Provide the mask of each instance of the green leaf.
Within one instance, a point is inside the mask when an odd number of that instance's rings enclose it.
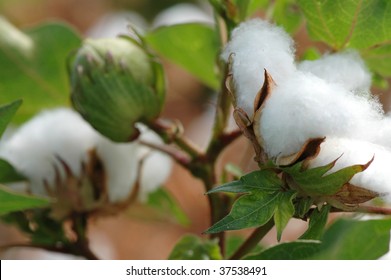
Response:
[[[286,31],[291,34],[297,31],[302,21],[303,17],[300,9],[297,3],[297,1],[293,0],[277,0],[274,5],[273,18],[277,24],[283,26]]]
[[[43,108],[68,104],[69,94],[68,78],[66,67],[66,60],[70,51],[78,47],[80,43],[80,38],[71,28],[63,24],[57,23],[47,23],[21,32],[0,16],[0,74],[1,78],[0,87],[0,103],[5,103],[20,98],[24,99],[24,105],[14,120],[18,122],[21,122],[27,119]]]
[[[391,219],[358,221],[356,220],[340,219],[333,223],[325,233],[322,239],[322,244],[319,253],[313,258],[320,259],[369,260],[377,259],[387,253],[389,249],[391,223]]]
[[[241,196],[233,205],[231,212],[226,216],[208,229],[205,233],[215,233],[228,230],[235,230],[261,226],[267,223],[272,218],[283,195],[283,192],[276,191],[272,193],[260,191]]]
[[[319,240],[322,238],[327,221],[329,212],[331,207],[331,206],[327,205],[323,206],[321,210],[319,211],[316,207],[311,214],[309,223],[308,228],[304,233],[299,239]]]
[[[0,108],[0,137],[4,132],[7,126],[12,119],[16,112],[18,110],[22,103],[22,100],[17,100],[13,102],[2,106]],[[1,67],[0,70],[1,72]]]
[[[274,192],[279,189],[282,184],[281,180],[276,173],[271,170],[264,169],[266,170],[260,170],[254,171],[241,177],[239,180],[231,182],[225,184],[215,188],[209,191],[208,194],[219,192],[240,193],[246,193],[255,191],[260,190],[267,192]]]
[[[334,222],[322,237],[321,241],[313,240],[299,240],[287,243],[282,243],[265,250],[258,254],[250,256],[244,259],[258,260],[262,259],[266,260],[279,260],[321,259],[340,260],[344,259],[349,260],[366,260],[377,259],[387,253],[389,249],[391,223],[391,219],[362,221],[341,219]]]
[[[321,244],[319,241],[309,240],[298,240],[293,242],[281,243],[277,245],[267,249],[258,254],[247,256],[249,257],[243,258],[246,260],[304,260],[309,259],[320,250]]]
[[[257,11],[261,9],[265,9],[270,3],[270,0],[250,0],[248,5],[247,12],[247,16],[251,16],[252,15]]]
[[[0,185],[0,216],[11,212],[18,211],[35,208],[40,208],[49,206],[50,200],[47,198],[35,196],[25,194],[16,192],[4,186]]]
[[[299,197],[301,198],[297,198],[295,202],[295,207],[296,213],[300,218],[304,218],[314,203],[314,199],[310,197]]]
[[[300,191],[304,192],[304,194],[312,196],[317,196],[332,195],[336,193],[344,185],[351,180],[354,175],[365,170],[369,165],[371,161],[364,165],[354,165],[346,167],[335,172],[327,175],[325,175],[328,171],[332,169],[338,159],[328,164],[320,167],[304,170],[302,170],[302,162],[300,162],[291,167],[281,168],[284,172],[290,175],[296,186]]]
[[[350,48],[358,49],[363,57],[367,62],[372,71],[385,75],[390,75],[391,71],[391,1],[369,0],[324,0],[320,1],[316,0],[297,0],[306,18],[308,30],[310,35],[313,39],[325,42],[335,50]]]
[[[274,215],[278,230],[278,238],[280,236],[287,223],[294,213],[294,207],[291,199],[297,194],[293,191],[284,192],[282,189],[283,182],[273,170],[265,169],[252,172],[241,177],[240,180],[234,181],[215,188],[208,192],[208,194],[218,192],[241,193],[247,193],[237,199],[233,205],[231,212],[225,217],[210,227],[205,233],[215,233],[227,230],[236,230],[245,228],[261,226],[268,222]]]
[[[292,201],[295,196],[296,196],[296,192],[290,191],[286,192],[281,193],[279,202],[277,205],[274,216],[274,220],[277,231],[277,240],[280,241],[282,233],[287,224],[294,214],[295,213],[295,209]]]
[[[178,203],[166,189],[162,188],[158,188],[157,190],[153,192],[148,195],[147,204],[154,209],[161,215],[172,218],[172,217],[183,226],[186,226],[190,224],[190,221],[186,214],[178,204]]]
[[[209,240],[201,239],[200,237],[192,235],[186,235],[176,244],[170,255],[168,259],[171,260],[221,260],[222,258],[218,244],[217,240]]]
[[[212,27],[202,24],[191,23],[162,27],[152,31],[145,36],[145,41],[156,51],[162,56],[171,61],[181,66],[213,89],[217,89],[219,85],[218,73],[216,71],[216,66],[217,56],[220,48],[219,41],[216,31]]]
[[[12,165],[6,161],[2,159],[0,159],[0,183],[7,183],[20,181],[25,180],[25,177],[24,177],[16,171]]]

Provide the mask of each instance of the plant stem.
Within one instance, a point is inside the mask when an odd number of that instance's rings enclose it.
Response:
[[[275,220],[271,219],[264,225],[254,230],[254,231],[248,238],[239,248],[230,258],[232,260],[236,259],[240,259],[252,250],[274,226],[274,221]]]
[[[96,260],[98,259],[96,255],[92,252],[89,246],[89,241],[86,235],[87,223],[88,223],[86,214],[77,213],[73,215],[72,220],[73,223],[72,228],[77,237],[77,238],[76,242],[72,243],[71,244],[70,248],[72,253],[76,255],[83,256],[87,259],[92,260]]]
[[[181,126],[176,124],[172,122],[168,123],[161,119],[157,119],[154,123],[149,124],[149,128],[156,132],[163,140],[167,144],[173,143],[177,146],[183,151],[187,153],[191,158],[197,158],[204,153],[202,151],[186,138],[183,135],[182,131]]]
[[[179,164],[187,169],[188,169],[191,162],[191,160],[188,155],[185,154],[179,151],[173,150],[168,148],[168,147],[161,145],[159,145],[141,140],[139,142],[143,145],[151,148],[155,150],[159,151],[168,155],[172,158]]]

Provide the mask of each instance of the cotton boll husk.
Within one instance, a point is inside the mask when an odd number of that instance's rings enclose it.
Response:
[[[357,186],[379,193],[381,197],[390,203],[391,201],[391,180],[389,168],[391,160],[391,149],[365,141],[345,138],[335,138],[329,137],[320,146],[321,150],[317,157],[309,162],[309,168],[323,166],[339,158],[333,168],[327,173],[332,173],[345,167],[358,164],[367,164],[374,156],[374,159],[367,169],[362,172],[358,173],[351,179],[350,183]]]
[[[245,110],[250,119],[253,115],[253,105],[256,94],[262,87],[264,80],[264,70],[266,69],[273,78],[276,83],[280,83],[296,71],[296,67],[294,63],[294,51],[293,41],[287,33],[282,29],[259,19],[254,19],[243,23],[233,30],[231,39],[222,53],[222,57],[224,61],[228,62],[232,53],[232,70],[236,95],[235,105]]]
[[[64,170],[58,158],[61,158],[69,167],[74,175],[79,176],[81,169],[81,162],[86,159],[87,153],[95,144],[95,132],[77,113],[69,109],[62,108],[54,110],[42,112],[19,128],[10,138],[2,142],[0,149],[0,157],[10,162],[19,172],[30,180],[32,193],[39,194],[45,194],[44,183],[45,179],[50,186],[54,184],[55,173],[55,166],[57,166],[60,175],[64,176]]]
[[[327,54],[317,60],[311,61],[304,61],[298,64],[298,70],[305,72],[309,72],[328,82],[339,84],[348,90],[360,94],[364,94],[369,93],[371,85],[371,75],[364,62],[358,53],[354,51],[348,51],[340,53]]]
[[[302,73],[298,72],[280,84],[276,86],[267,100],[254,129],[258,130],[259,134],[262,138],[261,143],[264,147],[269,157],[274,158],[281,156],[287,156],[298,152],[308,139],[313,138],[332,136],[339,137],[368,137],[364,133],[366,128],[383,118],[381,107],[376,100],[353,94],[337,84],[328,83],[321,79],[309,73]]]

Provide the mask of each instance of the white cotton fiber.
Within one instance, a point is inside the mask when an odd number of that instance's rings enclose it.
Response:
[[[135,143],[126,144],[122,143],[115,143],[110,140],[100,136],[97,140],[96,147],[97,154],[102,161],[106,173],[109,201],[113,203],[118,202],[127,198],[133,189],[136,181],[139,167],[137,155],[138,149],[138,145]]]
[[[374,144],[369,142],[344,138],[326,138],[325,142],[321,144],[321,149],[319,155],[310,162],[310,167],[317,167],[325,165],[340,157],[333,168],[328,173],[334,172],[348,166],[359,164],[367,164],[374,156],[374,159],[370,166],[364,171],[355,175],[350,182],[354,185],[361,187],[380,193],[381,197],[391,203],[391,189],[390,172],[389,168],[391,160],[391,150],[382,146]]]
[[[236,95],[236,102],[235,106],[244,109],[250,118],[253,116],[253,105],[256,94],[262,87],[264,80],[264,69],[266,69],[273,78],[277,85],[281,83],[295,72],[296,68],[294,64],[294,52],[293,41],[284,30],[259,19],[254,19],[243,23],[233,30],[231,39],[222,54],[222,58],[227,62],[232,54],[232,70]]]
[[[379,108],[379,104],[374,100],[370,100],[365,97],[354,95],[342,87],[336,84],[329,83],[309,73],[302,73],[298,72],[286,80],[275,88],[267,101],[260,115],[260,126],[255,128],[260,130],[267,154],[272,158],[290,155],[298,152],[307,140],[311,138],[334,136],[341,137],[360,136],[365,129],[382,118],[382,114]]]
[[[154,191],[164,183],[170,175],[172,167],[172,162],[171,158],[167,155],[142,145],[143,144],[138,143],[139,146],[138,155],[139,162],[141,160],[140,186],[139,199],[141,201],[145,201],[148,194]],[[142,141],[148,143],[159,145],[163,145],[163,142],[158,135],[144,126],[138,125],[139,130],[142,132],[138,142]]]
[[[336,83],[351,91],[361,94],[369,93],[371,82],[371,75],[364,62],[356,51],[344,51],[346,52],[339,53],[327,54],[319,59],[311,61],[304,61],[298,64],[298,70],[311,73],[323,79],[327,82]]]
[[[0,152],[0,157],[5,159],[11,163],[18,171],[29,179],[31,183],[32,192],[38,194],[44,194],[44,179],[51,185],[54,183],[55,173],[55,165],[63,176],[64,171],[57,157],[65,161],[75,175],[79,177],[81,168],[81,162],[86,159],[86,152],[94,146],[96,133],[76,112],[63,108],[54,110],[42,112],[18,129],[13,136],[1,143]]]

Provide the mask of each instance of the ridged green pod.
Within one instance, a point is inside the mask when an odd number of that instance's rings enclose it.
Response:
[[[105,136],[116,142],[126,142],[134,139],[139,135],[138,131],[134,126],[137,121],[147,124],[159,116],[164,102],[165,92],[165,78],[161,64],[138,44],[131,39],[126,37],[106,39],[87,39],[74,57],[70,66],[71,98],[74,107],[95,129]]]

